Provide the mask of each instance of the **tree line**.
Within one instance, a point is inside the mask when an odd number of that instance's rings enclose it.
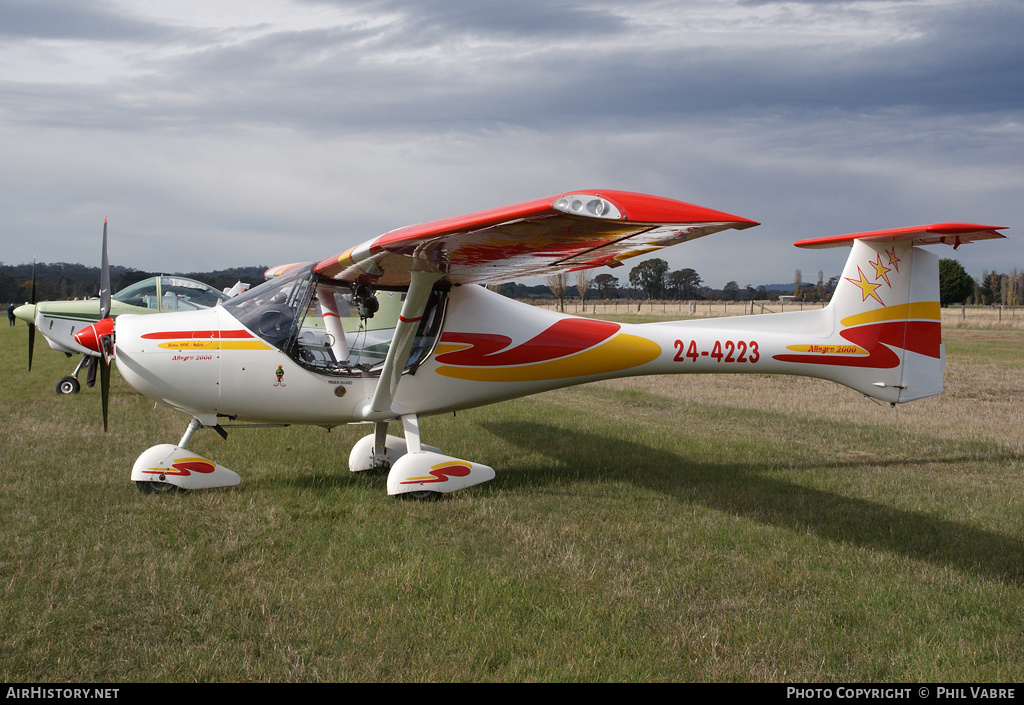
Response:
[[[804,282],[798,269],[792,285],[760,285],[755,288],[749,284],[742,287],[735,281],[727,282],[722,289],[714,289],[706,285],[700,275],[692,268],[671,271],[667,262],[658,258],[643,261],[629,271],[626,285],[611,273],[594,274],[589,270],[548,276],[546,287],[526,287],[514,283],[501,285],[496,289],[502,294],[515,298],[555,297],[561,304],[566,298],[579,299],[614,299],[618,298],[664,300],[774,301],[785,295],[793,296],[795,300],[807,302],[828,301],[837,284],[838,275],[825,280],[823,271],[819,270],[816,282]]]
[[[548,278],[548,288],[560,302],[569,297],[608,299],[613,298],[644,298],[656,300],[776,301],[783,295],[791,295],[795,301],[811,303],[829,301],[839,282],[838,274],[826,279],[822,270],[818,270],[815,282],[805,282],[800,269],[795,270],[792,288],[760,285],[755,288],[748,284],[742,289],[736,281],[727,282],[721,290],[712,289],[704,284],[699,274],[690,267],[671,272],[665,260],[654,258],[640,263],[628,272],[629,287],[623,287],[617,277],[607,273],[591,276],[586,270],[576,273],[575,288],[578,292],[573,296],[569,275],[555,275]],[[980,280],[971,277],[956,259],[939,259],[940,304],[944,306],[959,304],[1017,306],[1024,304],[1024,271],[1014,270],[1008,274],[985,270]]]
[[[958,261],[951,259],[940,259],[940,303],[944,306],[956,304],[1016,306],[1024,305],[1024,273],[1014,269],[1009,273],[1000,273],[995,271],[983,270],[982,276],[977,279],[970,276]]]
[[[563,303],[565,299],[614,299],[618,298],[662,300],[775,301],[782,296],[792,296],[793,300],[809,303],[829,301],[839,281],[838,275],[825,278],[823,270],[818,270],[816,280],[804,281],[801,270],[796,268],[792,285],[765,285],[740,287],[736,281],[727,282],[722,289],[714,289],[706,285],[698,273],[692,268],[671,271],[666,261],[655,258],[640,263],[629,272],[626,285],[609,272],[596,275],[586,271],[548,276],[546,285],[529,286],[517,283],[502,284],[494,288],[506,296],[521,299],[554,297]],[[944,306],[956,304],[1024,306],[1024,271],[1013,270],[1009,275],[986,270],[980,279],[972,278],[956,259],[939,259],[940,303]]]
[[[808,302],[828,301],[838,282],[838,275],[827,278],[820,269],[814,282],[804,281],[800,269],[795,270],[793,287],[740,285],[732,280],[721,289],[714,289],[706,285],[699,274],[692,268],[670,271],[667,261],[655,258],[640,263],[629,271],[625,285],[617,276],[606,272],[595,275],[589,270],[549,277],[546,284],[528,285],[511,282],[494,287],[501,293],[512,298],[602,299],[705,300],[743,301],[756,300],[777,300],[780,295],[792,295],[798,300]],[[37,301],[90,298],[98,293],[100,268],[62,262],[10,265],[0,263],[0,303],[20,303],[30,300],[34,267]],[[943,306],[957,304],[1019,306],[1024,304],[1024,272],[1014,269],[1008,273],[985,270],[980,278],[971,277],[956,259],[940,259],[940,302]],[[252,266],[201,272],[177,273],[222,290],[242,281],[254,285],[263,281],[266,266]],[[158,274],[112,264],[110,268],[112,288],[115,292],[132,284]]]
[[[34,273],[37,301],[79,299],[97,296],[99,288],[100,268],[68,263],[45,263],[10,265],[0,263],[0,303],[22,303],[30,300]],[[267,266],[254,266],[193,273],[178,273],[178,275],[201,281],[219,290],[233,286],[238,280],[254,285],[263,281]],[[111,289],[116,292],[134,283],[163,273],[154,273],[121,266],[110,265]]]

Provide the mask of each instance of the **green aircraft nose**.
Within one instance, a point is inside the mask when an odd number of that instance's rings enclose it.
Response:
[[[14,310],[14,315],[19,319],[31,324],[34,323],[36,312],[36,304],[25,304],[18,307]]]

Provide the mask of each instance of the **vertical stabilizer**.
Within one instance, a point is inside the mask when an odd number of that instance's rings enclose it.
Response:
[[[776,357],[780,360],[833,368],[821,375],[888,402],[904,402],[941,393],[944,357],[941,339],[937,256],[905,241],[880,242],[858,239],[854,243],[830,306],[834,315],[835,329],[832,343],[820,346],[792,346],[793,353]]]

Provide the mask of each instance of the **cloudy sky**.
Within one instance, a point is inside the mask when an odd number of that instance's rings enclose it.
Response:
[[[1024,6],[1020,0],[811,0],[778,3],[771,0],[377,0],[2,0],[0,12],[0,262],[98,262],[103,217],[110,217],[111,263],[147,270],[186,271],[320,259],[396,227],[582,188],[611,188],[649,192],[722,210],[762,222],[751,230],[723,233],[665,251],[672,268],[694,267],[710,286],[788,282],[799,267],[806,281],[838,274],[847,250],[807,251],[791,247],[795,239],[946,221],[1008,226],[1008,240],[938,250],[963,262],[971,274],[1024,268]]]

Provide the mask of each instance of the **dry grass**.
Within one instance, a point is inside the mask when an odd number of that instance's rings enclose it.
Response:
[[[1012,451],[1024,451],[1024,373],[1024,330],[993,331],[953,328],[944,330],[943,336],[949,358],[944,380],[945,390],[942,395],[895,407],[869,403],[862,397],[830,382],[809,378],[761,375],[702,375],[667,377],[633,378],[606,383],[612,388],[633,390],[640,393],[671,398],[685,406],[712,400],[719,405],[797,417],[808,416],[824,422],[884,425],[909,433],[928,432],[951,438],[976,438],[997,443]]]

